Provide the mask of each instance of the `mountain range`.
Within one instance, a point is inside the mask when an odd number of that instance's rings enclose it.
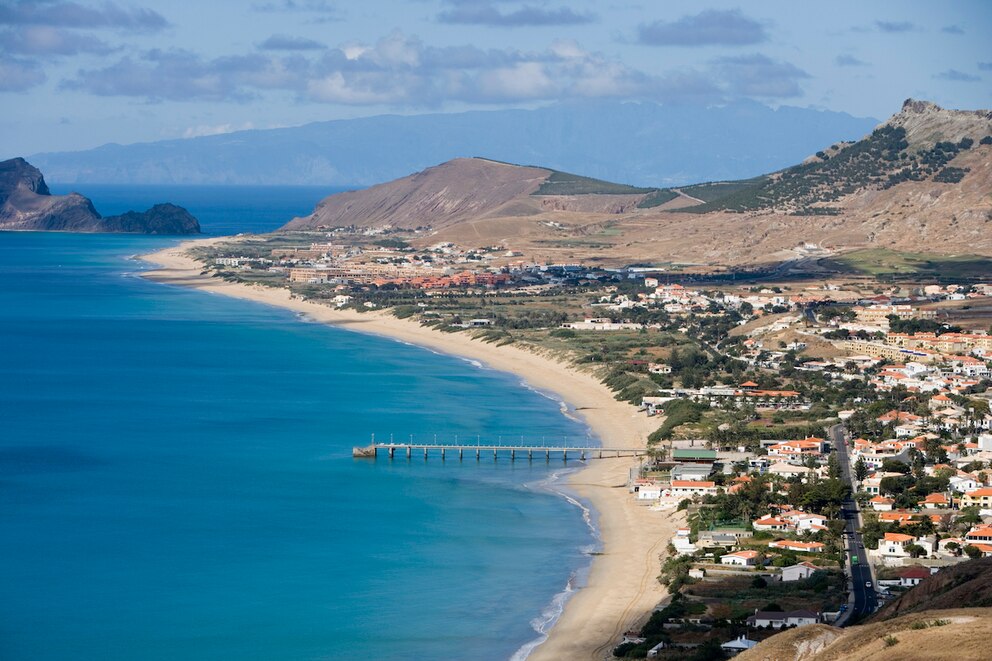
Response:
[[[292,220],[284,229],[293,230],[341,227],[424,229],[424,242],[450,241],[463,245],[500,245],[544,259],[618,264],[680,262],[735,265],[794,260],[814,250],[836,252],[868,247],[927,252],[992,254],[992,111],[946,110],[932,103],[908,99],[900,111],[860,140],[823,144],[798,164],[744,180],[711,182],[680,187],[654,188],[612,183],[547,167],[524,166],[485,159],[456,159],[391,182],[325,198],[310,215]]]
[[[320,122],[292,128],[241,131],[227,134],[127,145],[110,144],[86,151],[35,154],[28,158],[59,183],[173,184],[324,185],[339,187],[363,187],[381,183],[447,160],[475,156],[514,163],[531,164],[644,186],[668,186],[704,181],[743,178],[785,167],[828,144],[861,137],[879,122],[843,113],[783,106],[775,109],[750,101],[715,107],[612,102],[560,104],[533,110],[501,110],[407,116],[384,116]]]

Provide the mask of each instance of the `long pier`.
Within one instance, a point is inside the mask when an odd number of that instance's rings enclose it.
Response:
[[[466,455],[477,460],[491,456],[494,461],[502,456],[512,461],[525,458],[529,461],[542,458],[547,462],[554,457],[566,462],[571,458],[581,460],[645,456],[649,451],[643,448],[589,447],[567,446],[482,444],[392,443],[373,443],[367,446],[353,448],[353,457],[362,458],[377,459],[380,452],[392,459],[399,453],[400,457],[412,458],[415,454],[422,455],[425,460],[432,456],[439,456],[442,461],[455,456],[460,460],[464,460]]]

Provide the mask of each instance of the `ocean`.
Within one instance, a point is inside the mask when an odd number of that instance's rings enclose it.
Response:
[[[486,437],[586,440],[588,432],[554,399],[524,387],[517,377],[398,342],[310,323],[284,310],[146,281],[136,274],[146,266],[131,257],[170,245],[176,238],[0,232],[0,659],[354,659],[437,660],[522,658],[556,616],[569,583],[580,579],[596,541],[588,510],[561,491],[562,463],[423,459],[355,460],[350,449],[375,437],[463,439]],[[104,215],[168,200],[189,207],[209,234],[270,230],[306,211],[328,191],[322,189],[203,187],[86,187]]]

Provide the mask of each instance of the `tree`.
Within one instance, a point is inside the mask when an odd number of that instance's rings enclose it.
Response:
[[[833,479],[837,479],[841,477],[839,463],[837,457],[836,452],[831,452],[828,458],[828,476]]]
[[[918,558],[926,555],[926,551],[921,545],[915,544],[908,544],[905,548],[912,558]]]
[[[963,548],[964,553],[971,559],[976,559],[982,556],[982,551],[973,545],[969,544]]]
[[[869,473],[869,468],[863,456],[859,456],[854,466],[855,476],[859,482],[865,481]]]

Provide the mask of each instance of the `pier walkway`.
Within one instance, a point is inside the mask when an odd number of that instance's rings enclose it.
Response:
[[[373,443],[366,447],[353,447],[353,457],[376,459],[382,453],[392,459],[398,454],[409,459],[416,453],[426,459],[433,455],[445,460],[450,456],[463,460],[467,454],[470,458],[474,454],[476,461],[491,455],[493,460],[498,460],[501,456],[513,461],[519,458],[531,461],[536,457],[549,461],[554,457],[566,462],[570,458],[582,460],[598,458],[638,457],[648,455],[648,450],[643,448],[588,447],[568,446],[482,444],[392,443]]]

